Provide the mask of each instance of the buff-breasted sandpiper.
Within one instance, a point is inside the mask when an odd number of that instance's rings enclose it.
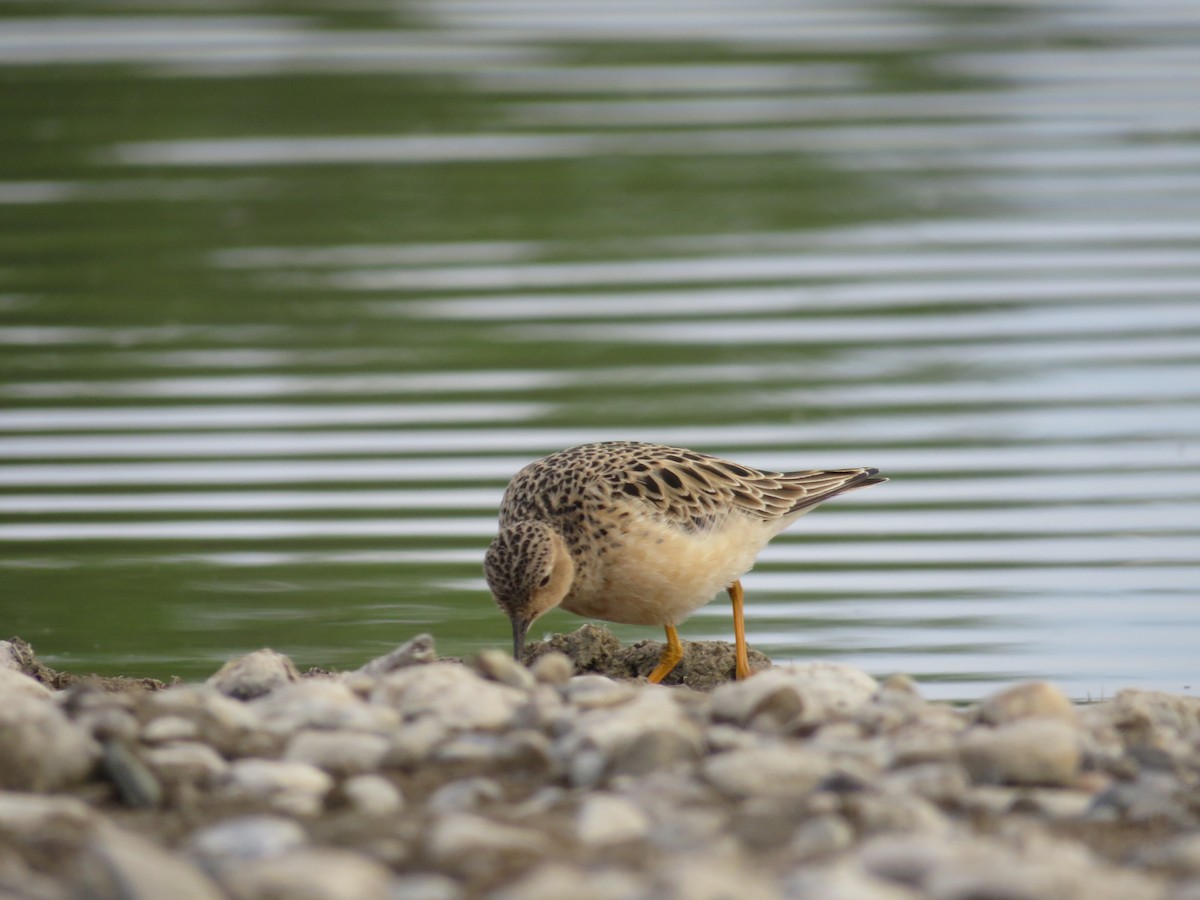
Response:
[[[675,626],[725,588],[733,604],[737,678],[750,676],[744,627],[741,579],[768,542],[806,512],[836,495],[886,481],[873,467],[772,473],[682,448],[636,442],[602,442],[566,449],[531,463],[515,475],[504,494],[499,513],[499,532],[486,553],[484,570],[495,601],[511,620],[515,657],[520,661],[528,628],[539,617],[557,606],[584,617],[619,623],[664,626],[668,643],[648,680],[659,683],[684,656]]]

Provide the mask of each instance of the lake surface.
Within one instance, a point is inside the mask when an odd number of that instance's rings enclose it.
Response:
[[[506,480],[530,459],[582,441],[621,438],[677,443],[769,469],[876,465],[892,482],[830,503],[777,538],[745,581],[750,642],[777,660],[839,659],[880,675],[910,672],[930,697],[973,698],[1019,678],[1051,678],[1079,700],[1134,686],[1195,694],[1200,685],[1200,8],[1167,0],[979,5],[969,2],[705,3],[435,0],[410,4],[262,4],[252,15],[227,4],[7,4],[0,29],[0,635],[27,638],[53,666],[106,673],[201,678],[232,655],[271,645],[304,666],[353,667],[423,630],[449,655],[509,644],[507,623],[491,602],[479,568]],[[684,640],[732,638],[723,596],[682,626]],[[561,611],[538,622],[535,637],[582,622]],[[619,628],[622,640],[662,637],[656,629]]]

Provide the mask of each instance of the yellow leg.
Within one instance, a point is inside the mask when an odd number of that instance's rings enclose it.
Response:
[[[744,598],[744,592],[739,580],[728,586],[727,591],[732,602],[736,653],[736,679],[741,680],[748,678],[752,673],[749,666],[745,631],[743,602]]]
[[[658,664],[648,677],[648,681],[652,683],[658,683],[676,667],[683,657],[683,649],[676,630],[673,625],[665,625],[665,632],[667,641]]]

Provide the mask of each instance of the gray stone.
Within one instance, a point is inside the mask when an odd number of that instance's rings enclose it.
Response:
[[[381,864],[361,854],[349,850],[322,848],[308,848],[283,855],[260,859],[235,861],[220,867],[219,879],[223,887],[238,900],[362,900],[395,900],[392,890],[393,878],[389,870]]]
[[[308,846],[308,838],[303,828],[293,820],[277,816],[257,815],[229,819],[200,829],[191,835],[187,843],[188,850],[210,867],[233,860],[251,860],[277,857]]]
[[[586,846],[605,846],[643,839],[649,831],[650,823],[644,812],[626,798],[607,793],[597,793],[586,797],[582,802],[575,819],[576,838]]]
[[[100,756],[100,747],[88,734],[67,719],[55,704],[23,689],[5,696],[0,704],[0,788],[33,791],[52,791],[79,783],[90,773]]]
[[[960,745],[960,760],[976,782],[1033,785],[1064,785],[1070,783],[1079,772],[1082,756],[1080,742],[1075,728],[1055,719],[1036,718],[1019,720],[995,729],[974,728],[964,736]]]
[[[296,733],[289,742],[284,757],[286,761],[308,763],[336,775],[351,775],[377,771],[391,748],[391,741],[382,735],[348,730],[329,731],[306,729]]]
[[[348,778],[341,784],[341,792],[348,802],[359,814],[378,817],[388,816],[397,813],[405,807],[404,797],[398,787],[382,776],[373,774],[363,774]]]
[[[860,834],[871,834],[883,831],[949,833],[952,829],[952,823],[936,806],[920,797],[902,794],[897,795],[865,790],[852,792],[843,798],[843,813]]]
[[[829,760],[806,750],[801,746],[778,744],[751,749],[737,750],[708,757],[703,763],[701,769],[704,778],[721,792],[731,797],[782,796],[796,797],[809,793],[833,770]]]
[[[1031,681],[1014,685],[989,696],[980,703],[977,713],[980,721],[994,725],[1001,725],[1029,718],[1047,718],[1056,719],[1072,726],[1078,726],[1078,718],[1073,704],[1059,689],[1045,681]]]
[[[262,649],[226,663],[207,682],[225,695],[240,700],[248,700],[265,695],[284,685],[298,681],[300,677],[296,667],[289,658],[270,649]]]
[[[372,678],[378,678],[396,670],[417,665],[423,665],[438,661],[433,637],[427,634],[419,634],[386,655],[369,661],[355,672]]]
[[[513,723],[518,711],[528,700],[525,691],[482,679],[462,665],[438,662],[427,665],[402,669],[391,673],[379,680],[371,696],[372,701],[394,709],[406,720],[432,716],[445,728],[457,730],[499,730]]]

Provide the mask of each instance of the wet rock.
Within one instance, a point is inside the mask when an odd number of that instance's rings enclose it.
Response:
[[[187,842],[188,849],[210,869],[233,860],[253,860],[277,857],[305,847],[309,842],[304,829],[293,820],[271,815],[255,815],[235,818],[202,828],[194,833]]]
[[[289,658],[270,649],[262,649],[226,663],[206,682],[225,695],[240,700],[248,700],[265,695],[282,686],[300,680],[299,672]]]
[[[346,730],[329,731],[306,729],[296,733],[289,742],[284,757],[285,761],[307,763],[335,775],[351,775],[377,771],[391,748],[391,741],[384,735]]]
[[[306,763],[258,759],[244,759],[233,762],[223,782],[224,793],[231,797],[266,801],[271,808],[299,816],[315,815],[322,809],[325,797],[333,786],[333,779],[321,769]]]
[[[605,793],[598,793],[585,798],[580,807],[575,820],[575,828],[577,839],[586,846],[606,846],[645,838],[650,826],[649,818],[638,807],[625,798]]]
[[[525,691],[482,679],[461,665],[439,662],[423,666],[404,669],[391,673],[378,682],[371,696],[372,702],[390,707],[407,720],[429,717],[435,718],[444,728],[463,730],[498,730],[513,722],[519,709],[527,702]]]
[[[419,634],[384,656],[373,659],[357,670],[356,674],[377,678],[402,668],[435,662],[437,658],[434,638],[427,634]]]
[[[341,794],[358,813],[365,816],[380,817],[393,815],[403,809],[405,805],[404,797],[398,788],[389,780],[379,775],[365,774],[347,778],[341,786]]]
[[[824,757],[808,752],[798,745],[779,744],[719,754],[706,759],[701,768],[703,777],[721,792],[732,797],[773,796],[797,797],[811,792],[832,770],[830,762]]]
[[[978,716],[980,721],[994,725],[1002,725],[1030,718],[1052,718],[1073,726],[1078,725],[1078,718],[1071,702],[1059,689],[1045,681],[1022,682],[1002,690],[984,699],[979,705]]]
[[[1054,719],[1040,718],[1020,720],[994,729],[976,728],[967,733],[960,744],[960,759],[974,781],[982,783],[1001,783],[1031,785],[1065,785],[1072,781],[1079,771],[1082,756],[1079,740],[1075,728]]]
[[[51,791],[77,784],[86,778],[100,757],[100,747],[89,735],[69,721],[57,706],[34,694],[21,689],[4,696],[0,706],[0,789]]]
[[[259,859],[234,861],[220,868],[218,875],[222,887],[237,900],[276,900],[280,898],[302,898],[306,900],[394,900],[392,874],[383,865],[361,854],[349,850],[320,848],[308,848],[279,856]]]
[[[475,669],[487,679],[526,691],[533,689],[536,681],[530,670],[518,663],[509,655],[498,650],[490,649],[479,652],[475,660]]]

